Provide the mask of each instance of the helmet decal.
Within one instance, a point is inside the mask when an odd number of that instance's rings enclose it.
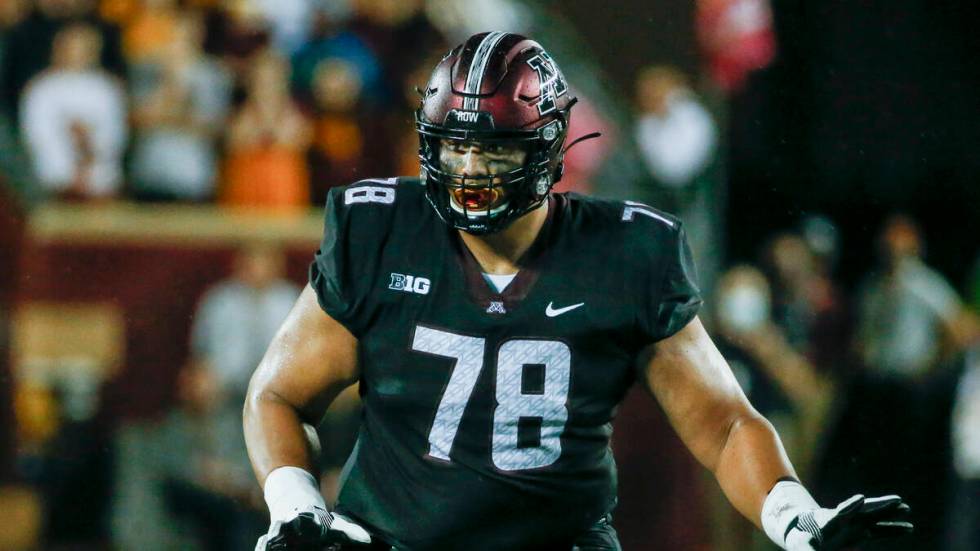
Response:
[[[539,115],[545,115],[557,110],[557,99],[567,93],[568,88],[563,76],[551,57],[544,51],[527,60],[527,64],[537,72],[539,80],[540,92],[540,99],[538,105]]]
[[[467,76],[464,93],[476,95],[480,93],[484,74],[491,54],[497,45],[508,33],[496,31],[487,34],[480,43],[475,52],[468,71]],[[479,109],[479,97],[465,97],[463,104],[463,108],[467,110],[475,111]]]

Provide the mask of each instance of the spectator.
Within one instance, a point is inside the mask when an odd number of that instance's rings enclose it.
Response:
[[[636,93],[639,112],[639,119],[634,130],[634,136],[647,169],[661,192],[667,195],[667,204],[688,226],[692,250],[699,267],[699,276],[703,289],[710,293],[718,268],[718,258],[722,257],[721,214],[715,210],[720,202],[716,196],[721,188],[721,175],[717,168],[718,146],[718,130],[709,112],[697,99],[683,74],[671,67],[655,66],[643,69],[636,83]]]
[[[930,371],[939,357],[944,337],[957,345],[963,345],[968,339],[973,326],[956,292],[943,276],[925,264],[921,259],[923,246],[921,235],[913,220],[901,215],[896,215],[887,220],[879,238],[880,266],[868,279],[860,293],[861,315],[858,339],[858,345],[865,364],[877,373],[902,378],[922,377]]]
[[[968,551],[980,549],[980,346],[975,346],[966,356],[966,368],[959,381],[955,399],[952,421],[952,448],[954,463],[955,478],[952,503],[947,506],[949,531],[947,548],[951,551]]]
[[[29,162],[21,144],[16,126],[12,120],[12,114],[6,107],[11,103],[2,95],[9,89],[4,80],[7,76],[0,70],[0,152],[0,188],[6,187],[1,193],[7,192],[0,202],[16,197],[30,203],[35,199],[38,191],[32,176]],[[0,2],[0,68],[9,66],[6,59],[9,51],[10,30],[21,22],[28,15],[29,7],[26,0],[10,0],[6,2]],[[6,208],[0,208],[2,212],[18,212],[22,205],[16,201]],[[7,220],[15,220],[18,218],[7,214]],[[0,214],[0,220],[4,215]]]
[[[4,85],[5,107],[15,120],[19,121],[18,102],[27,83],[50,64],[55,35],[67,25],[79,22],[86,22],[97,31],[101,39],[100,64],[106,70],[121,77],[126,70],[122,54],[120,33],[118,27],[99,18],[95,10],[95,0],[37,0],[29,16],[13,27],[9,32],[0,81]]]
[[[637,94],[640,111],[640,118],[636,128],[636,137],[648,169],[661,185],[675,189],[688,187],[694,183],[694,178],[707,167],[715,151],[717,139],[717,130],[710,114],[698,101],[687,84],[686,79],[679,71],[670,67],[659,66],[646,68],[637,80]]]
[[[752,71],[766,67],[776,55],[776,43],[771,6],[769,0],[698,0],[695,21],[698,40],[702,49],[708,75],[726,92],[731,93],[741,89]]]
[[[246,101],[231,119],[227,140],[228,156],[226,161],[224,188],[221,194],[221,202],[227,205],[281,208],[293,208],[309,205],[308,177],[305,156],[311,137],[311,128],[306,118],[289,95],[289,67],[287,62],[275,54],[267,51],[256,57],[249,76]]]
[[[248,2],[237,0],[216,0],[216,5],[207,10],[207,37],[205,43],[205,51],[222,59],[232,70],[238,79],[245,79],[249,71],[249,65],[258,53],[269,47],[270,39],[268,27],[260,13],[250,8]]]
[[[283,278],[284,257],[274,246],[259,243],[246,246],[237,253],[231,277],[209,289],[202,299],[194,319],[191,340],[192,357],[178,378],[178,406],[160,423],[132,423],[120,430],[118,451],[119,465],[114,529],[120,548],[148,550],[239,550],[251,547],[262,530],[262,519],[250,504],[261,501],[251,493],[254,488],[239,417],[248,381],[273,336],[300,293],[297,287]],[[174,449],[186,450],[181,454],[173,454]]]
[[[249,0],[250,8],[256,12],[265,22],[270,34],[271,44],[278,51],[284,55],[290,56],[309,40],[315,18],[314,3],[309,0]]]
[[[0,30],[4,31],[4,34],[12,28],[23,21],[27,17],[29,10],[29,6],[26,0],[9,0],[0,4]],[[0,41],[1,45],[6,41]]]
[[[223,66],[203,54],[201,46],[203,41],[203,21],[197,13],[189,12],[177,17],[172,41],[167,44],[163,57],[134,66],[130,79],[133,91],[135,136],[132,154],[132,176],[134,192],[141,199],[200,201],[213,197],[217,162],[216,139],[227,115],[231,91],[231,78]]]
[[[310,154],[314,201],[319,204],[325,200],[327,191],[330,187],[346,184],[366,176],[383,173],[384,166],[379,166],[379,158],[365,154],[368,139],[380,139],[376,132],[366,132],[362,123],[364,117],[358,110],[362,84],[356,68],[345,60],[338,58],[326,58],[318,65],[313,78],[313,93],[317,115],[314,125],[314,139]]]
[[[376,104],[383,97],[381,61],[362,39],[350,30],[328,26],[323,32],[300,49],[293,57],[293,87],[304,98],[313,99],[316,87],[314,83],[317,71],[323,61],[327,59],[334,59],[343,61],[353,69],[360,84],[361,93],[369,103]],[[424,78],[428,78],[428,72]]]
[[[771,287],[760,271],[750,266],[736,266],[728,271],[720,278],[716,313],[718,330],[725,349],[738,360],[736,365],[749,367],[741,374],[740,381],[763,413],[780,412],[792,418],[809,419],[811,414],[824,409],[834,381],[820,376],[815,365],[792,347],[782,329],[772,321]],[[791,428],[782,435],[787,441],[787,449],[795,456],[806,456],[791,436],[807,435],[799,427]],[[794,462],[805,467],[806,461],[794,456]]]
[[[831,279],[825,264],[804,237],[791,233],[777,235],[768,245],[765,252],[765,263],[773,284],[773,318],[795,350],[804,355],[823,373],[850,364],[850,359],[846,357],[851,328],[836,285]]]
[[[130,63],[139,63],[161,58],[168,53],[168,44],[175,39],[178,15],[176,0],[137,0],[138,5],[132,9],[132,14],[123,23],[123,46],[127,58]]]
[[[133,422],[120,427],[116,439],[116,477],[112,511],[112,534],[117,548],[150,551],[240,550],[249,548],[262,531],[264,517],[255,511],[260,498],[255,495],[240,422],[240,407],[231,408],[215,372],[202,365],[191,364],[178,375],[178,406],[159,422]]]
[[[425,14],[423,0],[358,0],[353,3],[354,15],[348,26],[352,32],[361,37],[382,62],[384,78],[380,84],[389,86],[383,97],[389,100],[398,100],[400,93],[398,87],[420,62],[434,51],[447,52],[448,46],[442,35]],[[405,44],[411,44],[412,48],[406,48]]]
[[[741,265],[729,269],[719,279],[715,312],[719,351],[725,357],[750,401],[778,430],[789,454],[801,477],[807,479],[814,462],[820,441],[832,421],[829,415],[837,386],[835,380],[821,376],[815,365],[791,346],[787,337],[779,325],[773,321],[772,289],[761,271],[751,266]],[[725,546],[718,549],[771,549],[771,543],[741,520],[733,521],[729,507],[718,508],[716,523],[725,533]]]
[[[972,344],[964,358],[965,370],[959,378],[955,395],[952,419],[952,449],[955,473],[952,500],[947,507],[948,545],[949,551],[966,551],[980,548],[980,435],[980,366],[980,335],[973,317],[973,326]],[[968,280],[968,298],[974,313],[980,311],[980,257],[978,257]]]
[[[22,134],[33,161],[35,172],[41,184],[51,192],[70,198],[111,197],[117,193],[121,183],[121,160],[126,138],[126,110],[124,90],[117,80],[98,67],[102,39],[96,29],[82,22],[65,27],[54,38],[51,67],[31,81],[22,98]]]
[[[196,363],[206,364],[215,374],[220,385],[227,390],[229,400],[237,408],[244,397],[249,378],[261,359],[267,346],[299,295],[299,288],[283,278],[284,259],[280,251],[269,245],[256,244],[245,247],[237,254],[233,274],[229,279],[218,284],[207,292],[201,302],[195,318],[192,334],[192,352]]]
[[[258,243],[246,246],[236,255],[234,272],[229,279],[217,284],[205,294],[196,313],[192,333],[192,366],[207,373],[225,409],[239,416],[250,376],[265,352],[267,346],[292,307],[301,290],[283,278],[284,260],[282,252],[270,245]],[[341,469],[353,447],[359,423],[359,401],[355,387],[345,391],[318,426],[317,430],[324,445],[320,458],[323,491],[329,501],[336,497]],[[235,432],[239,445],[243,444],[240,425]],[[244,459],[245,451],[243,446],[240,451]]]

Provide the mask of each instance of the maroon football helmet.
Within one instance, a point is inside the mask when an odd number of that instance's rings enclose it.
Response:
[[[427,187],[428,200],[445,223],[473,234],[495,233],[539,205],[562,175],[563,146],[567,133],[570,110],[575,101],[560,70],[552,59],[538,43],[523,36],[504,32],[487,32],[474,35],[446,55],[433,71],[416,114],[416,125],[420,138],[420,155],[423,181]],[[440,162],[441,140],[451,140],[486,145],[499,144],[517,145],[527,151],[523,166],[502,174],[482,175],[453,174],[445,171]],[[471,211],[451,199],[451,191],[471,187],[502,191],[505,203],[483,211]]]

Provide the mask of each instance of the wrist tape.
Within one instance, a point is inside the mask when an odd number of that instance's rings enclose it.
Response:
[[[269,509],[271,522],[279,521],[287,522],[296,516],[300,511],[311,510],[315,506],[327,509],[316,480],[310,473],[303,469],[291,466],[284,466],[274,469],[267,477],[264,484],[264,498]]]
[[[781,547],[785,549],[785,537],[791,522],[803,512],[819,509],[818,505],[809,493],[800,483],[793,481],[780,481],[771,490],[765,500],[762,509],[761,518],[763,530],[772,541]]]

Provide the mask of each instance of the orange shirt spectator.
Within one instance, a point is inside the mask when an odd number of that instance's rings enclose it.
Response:
[[[256,56],[247,87],[247,99],[231,120],[228,137],[228,153],[224,169],[224,185],[219,201],[227,205],[284,208],[302,207],[309,204],[309,180],[305,157],[312,133],[309,123],[290,97],[288,91],[289,67],[285,60],[269,52]]]

